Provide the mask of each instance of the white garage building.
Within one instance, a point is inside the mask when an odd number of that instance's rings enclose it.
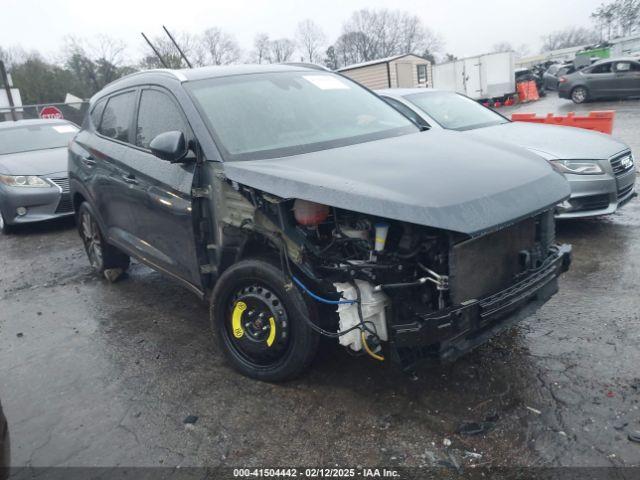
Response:
[[[351,65],[338,69],[338,72],[350,78],[371,89],[432,87],[432,79],[431,64],[429,60],[413,54],[404,54]]]

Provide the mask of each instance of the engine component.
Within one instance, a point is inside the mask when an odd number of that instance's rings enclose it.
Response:
[[[375,226],[375,252],[381,252],[384,250],[386,242],[389,229],[389,224],[385,223],[377,223]]]
[[[337,311],[339,318],[339,332],[345,331],[364,322],[362,329],[355,329],[339,337],[339,343],[350,348],[355,351],[363,350],[362,332],[366,335],[375,334],[381,341],[387,341],[388,337],[386,317],[386,309],[390,304],[390,298],[383,292],[375,292],[373,284],[360,280],[354,280],[360,292],[360,305],[362,312],[362,318],[360,318],[357,303],[339,305]],[[349,283],[333,283],[336,290],[347,300],[357,300],[358,294],[353,284]]]
[[[299,199],[296,199],[293,208],[295,220],[301,225],[308,226],[315,226],[323,222],[328,218],[330,210],[327,205],[320,204]]]

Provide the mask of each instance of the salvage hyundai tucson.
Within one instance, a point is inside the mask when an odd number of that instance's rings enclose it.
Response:
[[[422,360],[453,360],[534,311],[557,291],[558,276],[569,267],[571,247],[554,243],[554,206],[569,196],[569,185],[545,160],[521,148],[444,130],[427,135],[373,93],[342,76],[301,66],[254,66],[212,67],[178,71],[160,70],[137,73],[114,82],[93,97],[85,124],[70,145],[69,164],[71,189],[82,240],[94,270],[112,279],[129,266],[130,256],[167,275],[210,302],[210,318],[214,333],[232,365],[247,376],[267,381],[282,381],[301,373],[313,360],[320,334],[333,338],[353,353],[393,362],[409,372]]]

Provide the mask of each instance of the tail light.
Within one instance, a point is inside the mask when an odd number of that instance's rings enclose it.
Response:
[[[328,217],[330,210],[329,206],[299,199],[296,199],[293,208],[295,220],[301,225],[308,226],[315,226],[325,221]]]

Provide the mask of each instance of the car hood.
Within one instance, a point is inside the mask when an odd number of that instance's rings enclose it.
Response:
[[[601,160],[606,159],[629,148],[626,144],[616,140],[609,135],[580,128],[522,122],[511,122],[503,124],[466,131],[476,137],[481,138],[505,141],[524,147],[549,159],[582,159]]]
[[[478,235],[546,209],[568,197],[571,191],[566,180],[552,169],[545,160],[523,149],[494,141],[473,139],[459,131],[430,131],[282,158],[224,163],[223,168],[227,179],[285,198],[299,198],[349,210],[472,235]]]
[[[58,148],[0,155],[0,174],[17,175],[45,175],[67,171],[67,147]]]

